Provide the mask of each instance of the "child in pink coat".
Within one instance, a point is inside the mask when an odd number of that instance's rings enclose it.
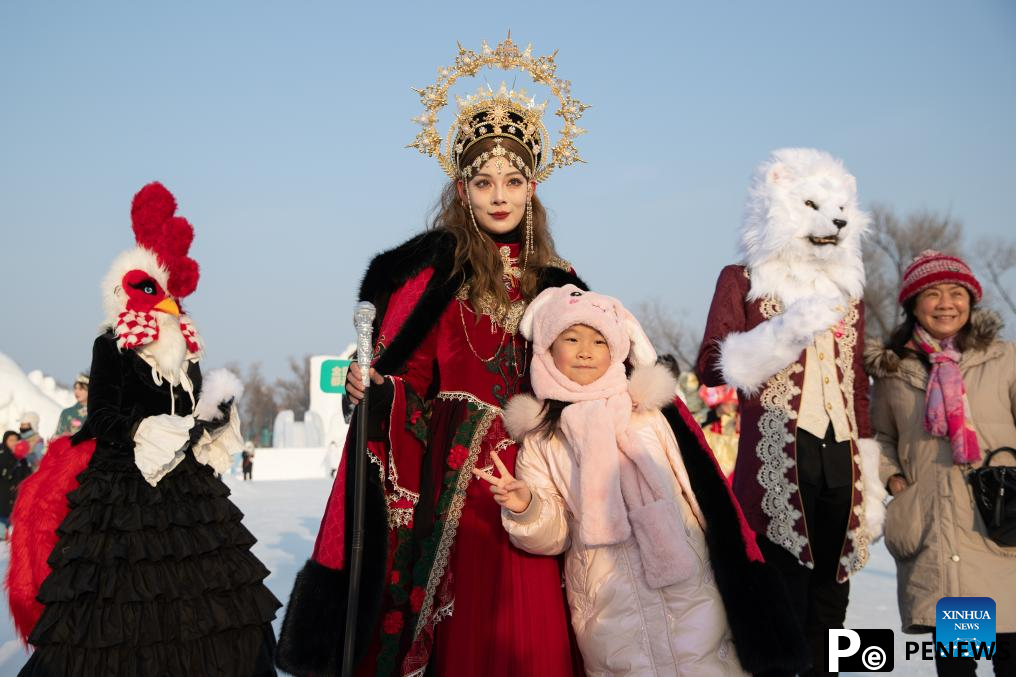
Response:
[[[799,667],[804,653],[800,631],[772,607],[784,603],[778,583],[762,562],[750,532],[690,414],[673,402],[676,382],[667,368],[656,365],[656,354],[635,318],[615,299],[569,286],[545,290],[530,304],[519,328],[533,344],[531,375],[534,396],[518,396],[509,403],[504,415],[508,431],[523,444],[513,477],[496,457],[500,478],[480,470],[473,471],[488,482],[502,510],[502,521],[514,545],[537,555],[565,554],[565,577],[574,628],[588,675],[741,675],[747,671],[792,670]],[[625,361],[634,367],[628,380]]]

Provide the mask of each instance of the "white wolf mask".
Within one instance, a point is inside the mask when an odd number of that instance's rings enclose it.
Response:
[[[870,225],[870,217],[858,207],[856,181],[839,160],[822,151],[805,148],[789,148],[774,151],[756,170],[749,192],[740,239],[739,254],[751,275],[750,301],[772,295],[786,306],[799,299],[816,295],[849,299],[861,299],[865,278],[860,244]]]

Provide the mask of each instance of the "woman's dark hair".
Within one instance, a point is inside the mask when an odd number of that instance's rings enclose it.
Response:
[[[3,433],[2,444],[4,449],[8,448],[7,447],[7,440],[12,436],[20,440],[21,438],[19,432],[8,430]]]
[[[892,351],[901,359],[911,356],[915,357],[925,366],[930,368],[930,362],[923,350],[916,350],[909,345],[913,336],[914,330],[918,323],[915,312],[918,296],[914,295],[903,304],[903,322],[893,329],[885,346]],[[964,288],[967,294],[970,305],[970,316],[965,324],[957,333],[955,340],[955,348],[962,353],[967,347],[972,329],[971,320],[976,307],[976,303],[971,296],[970,292]]]
[[[564,408],[572,403],[557,400],[547,399],[544,403],[541,413],[542,419],[540,423],[532,432],[537,434],[546,439],[550,438],[558,431],[560,424],[560,419]]]

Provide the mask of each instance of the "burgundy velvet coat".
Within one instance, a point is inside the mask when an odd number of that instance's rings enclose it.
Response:
[[[733,481],[734,491],[753,530],[789,551],[803,565],[813,569],[814,562],[803,512],[797,473],[797,415],[801,402],[806,355],[803,350],[798,359],[770,378],[754,396],[740,391],[741,431]],[[841,551],[836,580],[843,581],[863,566],[868,556],[868,539],[862,526],[862,488],[858,439],[872,437],[869,419],[869,383],[863,368],[864,309],[861,302],[853,301],[842,326],[834,331],[836,349],[835,362],[851,432],[853,478],[852,510]],[[720,274],[709,313],[696,369],[702,383],[711,387],[724,383],[719,364],[721,342],[731,333],[748,331],[782,311],[779,301],[770,297],[749,302],[750,279],[748,271],[743,265],[728,265]]]

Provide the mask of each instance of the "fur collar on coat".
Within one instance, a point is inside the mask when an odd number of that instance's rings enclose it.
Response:
[[[362,280],[357,300],[372,302],[376,309],[374,335],[378,336],[390,297],[402,285],[428,268],[434,269],[423,293],[400,330],[375,363],[375,367],[380,373],[390,374],[399,370],[414,352],[468,277],[469,271],[465,270],[453,275],[456,240],[453,234],[444,230],[427,230],[394,248],[377,255],[372,260]],[[588,289],[585,283],[572,272],[553,267],[545,267],[540,270],[540,290],[571,283],[584,290]]]
[[[902,357],[881,342],[870,340],[866,343],[864,356],[866,373],[875,378],[884,378],[906,371],[919,370],[923,376],[927,371],[916,359],[909,357]],[[994,311],[986,309],[976,309],[972,312],[970,320],[971,332],[965,353],[986,352],[996,343],[1003,324],[1002,318]]]

